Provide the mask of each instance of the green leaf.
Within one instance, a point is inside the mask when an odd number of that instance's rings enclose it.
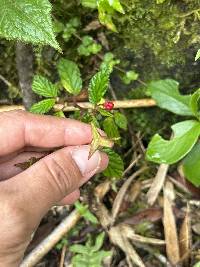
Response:
[[[110,52],[109,52],[105,54],[103,58],[103,60],[100,66],[100,69],[102,69],[106,67],[108,67],[111,69],[111,73],[113,71],[113,67],[121,62],[120,61],[120,60],[115,58],[114,54]]]
[[[199,99],[200,101],[200,89],[198,89],[191,97],[190,106],[193,113],[199,120],[200,118],[200,111],[199,113],[200,104]]]
[[[200,57],[200,48],[197,52],[197,53],[195,57],[195,61],[197,61]]]
[[[95,252],[99,251],[103,244],[105,236],[105,233],[103,232],[99,234],[96,239],[95,244],[92,248],[92,251]]]
[[[51,46],[58,50],[61,50],[55,38],[53,30],[53,26],[51,18],[51,3],[47,0],[14,0],[12,1],[0,0],[0,15],[1,19],[0,28],[0,36],[5,38],[9,40],[19,40],[36,44],[50,45]]]
[[[129,84],[133,81],[137,80],[139,75],[134,71],[129,71],[127,72],[126,72],[125,76],[122,77],[122,79],[125,84]]]
[[[74,205],[75,205],[76,208],[83,217],[87,220],[95,224],[99,223],[98,222],[97,218],[91,213],[86,205],[84,205],[78,201],[76,201]]]
[[[42,76],[38,75],[36,75],[33,80],[32,89],[36,94],[46,97],[57,97],[58,90],[56,86],[53,84],[46,78]]]
[[[110,69],[108,68],[104,68],[93,76],[90,82],[88,90],[89,92],[89,101],[94,104],[98,104],[101,100],[105,94],[107,90],[109,81]]]
[[[88,248],[85,246],[77,244],[70,246],[70,251],[74,253],[87,254],[91,251],[88,251]]]
[[[78,95],[80,92],[82,88],[82,81],[80,71],[77,65],[72,61],[65,59],[61,59],[58,64],[58,69],[59,75],[61,79],[61,82],[64,88],[70,93],[74,95]]]
[[[148,147],[146,155],[147,160],[149,160],[158,163],[163,163],[172,164],[178,161],[184,157],[192,148],[196,142],[199,136],[200,132],[200,124],[198,121],[192,120],[187,120],[173,125],[172,128],[174,134],[173,139],[169,140],[164,140],[160,135],[156,134],[152,139]]]
[[[82,6],[94,9],[97,8],[97,0],[81,0],[81,2]]]
[[[176,114],[181,115],[192,115],[192,113],[189,105],[191,96],[189,95],[180,95],[178,88],[179,83],[174,80],[168,79],[164,80],[162,80],[154,81],[149,84],[149,89],[153,98],[155,99],[159,107],[166,109]]]
[[[54,116],[64,118],[66,118],[64,112],[61,110],[57,111],[54,113]]]
[[[106,176],[112,178],[121,178],[123,174],[124,170],[124,164],[122,158],[116,153],[110,149],[108,148],[104,148],[103,151],[108,154],[109,160],[109,164],[107,168],[103,173]]]
[[[120,138],[120,136],[117,125],[115,123],[114,119],[110,117],[106,118],[103,122],[103,128],[106,133],[108,137],[114,140],[119,140]],[[119,141],[115,143],[120,143]]]
[[[110,112],[102,108],[99,108],[98,106],[98,110],[101,115],[107,117],[113,117],[113,114]]]
[[[192,266],[194,267],[200,267],[200,261],[196,263],[194,263],[196,264]]]
[[[188,180],[196,186],[200,186],[200,142],[196,143],[192,150],[190,151],[184,159],[183,162],[183,170],[185,175]]]
[[[115,32],[117,32],[117,30],[112,20],[112,17],[114,13],[114,9],[112,8],[108,2],[108,0],[98,0],[97,2],[99,17],[99,21],[109,29]]]
[[[44,100],[43,100],[35,104],[31,107],[30,112],[40,114],[44,114],[48,112],[52,109],[55,104],[55,99],[46,99]]]
[[[119,12],[123,14],[125,14],[124,10],[120,2],[120,0],[107,0],[110,5],[110,6],[114,7],[112,8]]]
[[[117,113],[114,113],[114,118],[115,122],[119,128],[126,130],[127,130],[127,124],[128,122],[126,116],[119,112],[115,112]]]

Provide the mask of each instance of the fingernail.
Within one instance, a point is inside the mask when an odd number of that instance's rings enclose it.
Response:
[[[92,156],[90,159],[88,159],[89,155],[89,149],[91,149],[87,146],[81,146],[79,147],[78,147],[72,151],[72,157],[73,159],[76,163],[80,170],[83,175],[86,175],[91,174],[91,175],[95,174],[98,170],[100,166],[101,160],[101,156],[99,151],[96,151]]]

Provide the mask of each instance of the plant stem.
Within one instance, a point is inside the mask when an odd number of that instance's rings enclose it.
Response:
[[[129,100],[119,100],[113,101],[114,105],[114,109],[118,109],[123,108],[121,109],[134,108],[152,107],[156,106],[156,102],[152,99],[131,99]],[[78,104],[79,108],[73,106],[73,103],[55,104],[54,109],[55,111],[59,111],[61,110],[65,112],[69,112],[76,111],[80,109],[80,107],[83,109],[94,109],[94,107],[91,103],[87,102],[77,102],[77,106]],[[20,109],[23,110],[25,109],[24,106],[20,105],[3,105],[1,106],[0,107],[0,112],[9,111]]]

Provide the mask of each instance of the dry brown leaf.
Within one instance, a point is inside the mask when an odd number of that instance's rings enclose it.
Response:
[[[161,219],[163,213],[161,208],[149,208],[137,213],[133,216],[129,218],[126,218],[123,222],[128,224],[135,225],[141,222],[146,221],[155,222]]]
[[[171,201],[169,199],[164,189],[164,202],[163,221],[165,237],[166,246],[166,250],[169,261],[174,265],[176,265],[179,261],[180,260],[179,245],[178,239],[177,232],[175,217],[173,213]]]
[[[139,195],[141,191],[141,183],[140,181],[136,181],[135,184],[134,182],[132,186],[131,186],[126,199],[127,201],[132,203],[135,202],[135,201]]]
[[[148,192],[147,193],[147,201],[149,205],[153,205],[155,202],[164,184],[166,176],[169,166],[170,165],[165,164],[161,164],[158,169],[157,173],[154,179]]]
[[[179,236],[180,254],[182,260],[185,267],[189,266],[189,261],[191,245],[191,231],[190,214],[189,205],[187,205],[187,209],[186,212],[185,217],[181,226]]]
[[[82,30],[87,31],[95,30],[101,27],[101,25],[99,21],[100,20],[94,20],[92,21]]]
[[[99,32],[101,33],[98,33],[98,39],[104,47],[108,50],[109,50],[109,43],[106,36],[103,32]]]
[[[175,195],[174,186],[172,182],[168,180],[167,180],[165,184],[165,193],[169,200],[171,200],[173,202],[175,199]]]
[[[163,240],[158,239],[154,238],[145,237],[140,235],[135,234],[134,230],[128,225],[124,224],[122,224],[120,225],[121,231],[125,237],[126,236],[129,239],[133,239],[131,240],[136,241],[142,243],[157,245],[165,245],[165,241]]]
[[[105,206],[105,205],[101,203],[97,203],[96,206],[96,214],[98,217],[100,222],[103,227],[103,228],[107,228],[114,223],[113,222],[113,221],[111,216],[108,210]]]
[[[113,220],[114,222],[120,209],[120,207],[122,203],[124,197],[126,193],[128,188],[134,179],[146,170],[147,170],[147,167],[144,167],[142,168],[131,175],[125,182],[120,189],[114,201],[112,209],[112,214]]]
[[[108,233],[110,238],[111,242],[121,248],[121,250],[125,253],[127,261],[130,267],[134,266],[132,265],[134,264],[139,267],[145,267],[145,266],[140,257],[135,250],[131,244],[128,240],[128,239],[124,237],[123,232],[121,232],[121,230],[120,226],[116,226],[111,228]]]
[[[106,181],[98,185],[95,189],[95,195],[99,201],[103,200],[104,196],[107,194],[110,189],[111,185],[111,182],[110,181]]]

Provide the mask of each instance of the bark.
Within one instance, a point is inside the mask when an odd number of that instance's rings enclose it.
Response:
[[[16,61],[18,74],[19,80],[19,85],[22,91],[23,103],[23,104],[27,110],[37,101],[37,98],[31,88],[33,76],[33,67],[34,59],[33,50],[31,46],[18,42],[16,46]]]

